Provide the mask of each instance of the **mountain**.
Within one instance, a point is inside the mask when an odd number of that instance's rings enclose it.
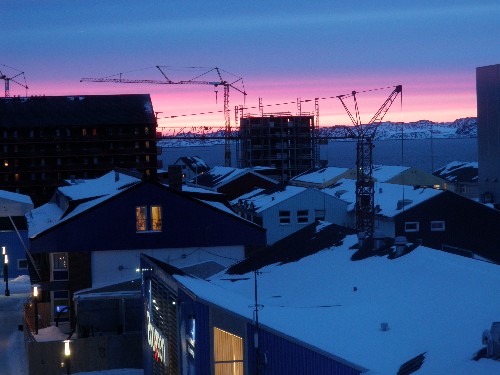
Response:
[[[477,137],[477,122],[476,118],[464,118],[449,122],[435,122],[427,120],[421,120],[413,122],[404,123],[400,122],[383,122],[378,127],[375,136],[375,140],[397,139],[401,139],[403,135],[405,139],[446,138],[473,138]],[[320,130],[320,136],[329,137],[341,137],[345,134],[342,126],[337,125],[330,127],[325,127]]]
[[[413,122],[383,122],[378,127],[375,136],[375,140],[400,139],[403,134],[404,139],[415,139],[436,138],[473,138],[477,137],[477,121],[475,117],[457,119],[452,122],[435,122],[427,120],[421,120]],[[224,133],[220,130],[216,132],[199,134],[195,132],[188,132],[182,133],[182,137],[177,138],[171,137],[167,140],[158,140],[158,146],[163,147],[177,147],[204,146],[220,144],[224,144]],[[327,127],[321,127],[319,135],[320,137],[330,138],[337,137],[341,138],[345,136],[345,125],[335,125]],[[238,133],[234,132],[233,137],[238,138]]]

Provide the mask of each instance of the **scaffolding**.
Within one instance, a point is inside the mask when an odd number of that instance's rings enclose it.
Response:
[[[268,167],[275,170],[277,179],[284,183],[291,178],[319,164],[319,157],[317,137],[317,126],[312,113],[300,113],[296,116],[287,112],[280,113],[266,114],[262,113],[258,116],[246,115],[240,117],[240,130],[239,143],[240,155],[239,166],[244,167],[253,167],[257,166]]]

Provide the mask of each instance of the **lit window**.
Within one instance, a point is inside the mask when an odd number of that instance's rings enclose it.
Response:
[[[147,215],[147,211],[146,206],[138,206],[140,207],[136,207],[136,230],[139,231],[146,231],[147,229],[146,225]]]
[[[445,231],[445,221],[431,221],[431,231]]]
[[[147,206],[140,206],[136,207],[136,229],[138,232],[153,231],[162,231],[162,211],[161,206],[155,205],[149,207],[149,211]]]
[[[419,222],[405,222],[405,232],[418,232],[419,230]]]
[[[298,210],[297,213],[297,222],[300,223],[305,224],[303,223],[308,223],[308,210]]]
[[[68,268],[68,258],[67,253],[54,253],[53,256],[53,270],[67,270]]]
[[[243,359],[243,341],[241,337],[235,335],[215,327],[214,328],[214,359],[215,375],[222,375],[226,374],[237,375],[243,375],[243,370],[244,366]]]
[[[290,211],[279,211],[279,223],[282,224],[290,224],[291,221],[290,216]]]
[[[161,206],[151,206],[151,229],[154,231],[161,231],[162,229],[162,223]]]

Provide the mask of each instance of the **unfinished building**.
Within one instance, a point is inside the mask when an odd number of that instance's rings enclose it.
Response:
[[[280,114],[264,114],[260,116],[254,116],[250,115],[242,117],[240,121],[240,167],[254,167],[259,166],[268,167],[274,170],[274,177],[280,181],[284,182],[297,175],[317,165],[319,161],[318,130],[314,120],[314,116],[309,114],[296,115],[278,113]]]

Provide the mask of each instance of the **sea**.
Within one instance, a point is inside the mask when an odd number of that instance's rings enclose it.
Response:
[[[374,165],[385,165],[414,167],[420,170],[430,173],[453,161],[478,162],[478,151],[477,138],[428,138],[426,139],[384,140],[374,141],[373,156]],[[197,156],[204,160],[210,167],[224,165],[224,144],[209,144],[201,146],[163,147],[162,153],[159,157],[163,162],[164,168],[176,162],[180,157],[191,156]],[[329,166],[352,168],[356,166],[356,142],[343,140],[329,140],[328,144],[320,145],[320,160],[326,160]],[[233,167],[237,167],[236,152],[236,144],[231,145]]]

